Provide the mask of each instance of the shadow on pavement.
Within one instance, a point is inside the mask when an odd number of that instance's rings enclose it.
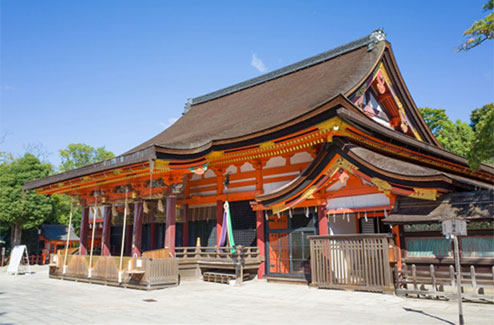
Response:
[[[437,316],[432,315],[425,312],[421,310],[417,310],[409,308],[403,307],[404,310],[408,312],[413,312],[427,316],[444,322],[451,325],[455,325],[456,324],[452,322]]]

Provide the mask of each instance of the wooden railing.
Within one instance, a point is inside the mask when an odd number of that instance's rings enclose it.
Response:
[[[50,277],[107,284],[112,285],[149,289],[159,288],[178,284],[179,280],[178,271],[178,262],[175,258],[159,259],[155,259],[143,257],[123,257],[123,269],[119,271],[120,257],[104,256],[93,256],[92,265],[89,265],[89,256],[72,255],[67,257],[67,263],[64,273],[63,261],[64,255],[52,255],[50,262]]]
[[[419,268],[414,264],[408,265],[404,263],[400,271],[395,265],[394,270],[396,293],[403,295],[411,295],[419,297],[446,298],[445,299],[456,298],[457,292],[456,273],[453,266],[449,265],[448,269],[439,270],[432,264],[425,268]],[[475,300],[488,300],[494,303],[494,266],[492,266],[489,273],[479,273],[472,264],[468,272],[461,271],[461,283],[464,298]]]
[[[389,234],[360,234],[356,235],[310,236],[311,258],[311,268],[312,282],[318,287],[322,288],[351,289],[384,292],[393,292],[393,286],[389,254],[390,249]]]
[[[248,247],[238,246],[234,248],[230,247],[204,247],[199,246],[195,247],[175,247],[175,256],[179,261],[194,260],[202,262],[215,262],[234,263],[236,259],[241,258],[245,264],[260,262],[261,260],[258,247]]]
[[[235,248],[227,247],[175,247],[175,255],[179,265],[180,276],[184,279],[197,279],[209,272],[217,272],[221,269],[223,273],[234,273],[238,283],[242,282],[245,276],[253,276],[257,271],[264,258],[260,256],[258,247],[250,247],[236,246]]]

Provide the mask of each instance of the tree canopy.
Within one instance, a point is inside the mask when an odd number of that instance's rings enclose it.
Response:
[[[481,162],[485,162],[492,163],[494,154],[494,103],[492,103],[472,111],[470,125],[460,120],[453,122],[447,116],[444,109],[420,108],[419,110],[427,124],[436,138],[445,149],[468,159],[470,167],[477,170]]]
[[[114,157],[114,154],[110,151],[106,151],[104,147],[95,148],[89,145],[81,143],[71,143],[64,149],[59,150],[60,155],[61,159],[61,163],[59,167],[60,171],[66,171],[78,168]]]
[[[475,132],[473,140],[471,144],[471,148],[467,156],[470,166],[474,169],[478,169],[481,162],[487,162],[493,164],[494,162],[494,103],[484,105],[483,107],[472,112],[471,119],[473,124],[473,128]]]
[[[50,164],[41,162],[32,154],[26,153],[23,157],[0,164],[0,228],[7,228],[14,227],[16,235],[12,239],[15,245],[17,235],[20,242],[20,228],[29,229],[37,227],[46,221],[53,217],[53,203],[51,197],[38,195],[33,191],[27,191],[23,194],[22,190],[24,183],[31,180],[48,176],[51,172],[52,168]]]
[[[71,143],[64,149],[59,150],[60,156],[62,161],[59,167],[59,171],[66,171],[82,167],[108,159],[113,158],[114,154],[110,151],[106,151],[104,147],[95,148],[89,145],[81,143]],[[69,196],[65,195],[52,195],[58,222],[62,224],[67,224],[69,219],[71,199]],[[81,211],[74,206],[73,213],[73,224],[77,234],[79,233],[80,227]]]
[[[485,41],[494,38],[494,13],[491,13],[482,19],[474,22],[471,27],[466,30],[464,33],[464,35],[469,38],[457,49],[466,51],[471,49],[479,45]],[[494,9],[494,0],[490,0],[482,6],[485,11],[489,11]]]

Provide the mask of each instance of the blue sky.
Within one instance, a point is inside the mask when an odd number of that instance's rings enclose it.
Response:
[[[469,120],[470,111],[494,100],[494,48],[492,40],[466,53],[457,53],[455,49],[463,40],[463,32],[474,21],[487,15],[481,9],[484,1],[272,1],[225,2],[185,1],[175,2],[138,0],[130,1],[30,1],[0,0],[0,136],[6,135],[0,150],[20,155],[30,148],[42,145],[49,154],[47,159],[55,165],[59,164],[58,150],[73,142],[83,142],[96,147],[104,146],[118,155],[160,132],[182,114],[186,100],[244,80],[314,55],[368,34],[377,28],[383,27],[391,43],[400,69],[418,107],[445,108],[451,119]]]

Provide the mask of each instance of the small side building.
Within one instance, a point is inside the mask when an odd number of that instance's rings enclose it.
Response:
[[[69,238],[69,247],[75,247],[79,245],[80,238],[77,236],[72,227],[67,232],[67,225],[49,224],[43,224],[40,229],[39,239],[40,241],[40,247],[42,247],[43,260],[45,260],[46,256],[50,254],[55,254],[58,250],[65,249],[68,234]]]

